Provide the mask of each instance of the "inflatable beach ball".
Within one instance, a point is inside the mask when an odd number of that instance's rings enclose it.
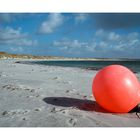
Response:
[[[127,68],[123,66],[119,65],[111,65],[106,67],[105,67],[98,72],[93,80],[92,88],[93,94],[98,104],[110,112],[123,113],[129,112],[131,110],[139,103],[140,103],[140,85],[138,80],[136,76]]]

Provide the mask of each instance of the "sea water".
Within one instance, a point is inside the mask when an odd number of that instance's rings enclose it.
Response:
[[[84,60],[85,61],[81,60],[71,60],[65,61],[67,60],[61,61],[56,61],[52,60],[54,61],[37,61],[32,63],[37,64],[44,65],[55,66],[70,67],[76,67],[90,69],[96,69],[94,70],[98,69],[97,70],[109,65],[116,64],[122,65],[125,66],[130,69],[134,72],[135,72],[139,73],[140,71],[140,61],[136,60],[126,61],[102,61],[98,60],[98,61],[93,60],[95,61],[88,60],[90,61]]]

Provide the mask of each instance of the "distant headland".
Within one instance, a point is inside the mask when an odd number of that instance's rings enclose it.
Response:
[[[35,59],[50,60],[75,60],[79,61],[77,60],[85,61],[83,60],[87,61],[85,60],[89,61],[87,60],[91,61],[89,60],[94,61],[140,61],[140,59],[136,59],[124,58],[82,58],[78,57],[80,58],[75,57],[71,57],[70,59],[70,57],[56,56],[39,56],[35,55],[23,54],[13,54],[5,52],[0,52],[0,59]]]

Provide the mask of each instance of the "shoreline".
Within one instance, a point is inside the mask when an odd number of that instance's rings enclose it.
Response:
[[[80,66],[76,65],[78,66],[74,65],[76,66],[68,65],[70,66],[66,65],[68,66],[58,64],[54,65],[53,64],[51,65],[47,64],[49,65],[40,63],[37,62],[44,62],[42,61],[49,62],[56,62],[54,61],[59,62],[60,62],[62,61],[60,60],[43,60],[39,59],[41,60],[31,60],[27,61],[29,60],[15,61],[15,63],[24,64],[39,65],[49,66],[62,67],[74,68],[78,68],[87,70],[91,70],[98,71],[104,67],[106,66],[97,66],[99,67],[95,66],[94,67],[92,66],[85,66],[87,65]],[[139,71],[128,67],[128,69],[130,69],[133,73],[137,74],[140,73],[140,69]],[[61,60],[63,61],[61,62],[65,61],[69,62],[70,61],[72,60],[70,60],[68,61],[66,60]],[[76,60],[80,62],[80,61],[84,61],[82,60]],[[105,61],[101,61],[99,62],[103,62]],[[90,62],[89,60],[88,62]],[[96,62],[98,62],[97,60]],[[120,65],[122,65],[121,63]]]
[[[108,113],[97,104],[92,94],[92,81],[97,71],[93,70],[87,70],[79,68],[60,67],[52,66],[35,65],[21,64],[15,63],[15,60],[5,61],[0,61],[0,104],[1,102],[0,111],[0,127],[92,127],[129,126],[140,126],[140,122],[138,117],[135,112],[123,114]]]
[[[34,62],[38,62],[43,60],[37,60],[39,61],[36,60],[34,61],[15,61],[15,63],[21,64],[34,65],[44,66],[48,66],[52,67],[50,66],[55,67],[60,67],[64,68],[62,67],[73,68],[77,68],[81,69],[90,70],[96,71],[101,69],[101,67],[85,67],[73,66],[75,67],[69,66],[63,66],[55,65],[57,66],[53,65],[49,65],[36,63],[31,63]],[[49,61],[51,61],[50,59]]]

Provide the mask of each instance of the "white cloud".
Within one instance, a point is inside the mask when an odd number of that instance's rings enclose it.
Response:
[[[59,41],[55,41],[53,42],[53,46],[62,48],[66,48],[70,50],[75,49],[79,49],[86,45],[86,43],[82,42],[77,41],[79,40],[73,40],[66,39]]]
[[[5,29],[1,29],[0,32],[0,41],[11,40],[25,37],[27,35],[22,33],[21,32],[21,28],[19,28],[16,30],[10,27],[6,27]]]
[[[76,14],[75,17],[75,22],[78,23],[83,22],[88,18],[88,14],[80,13],[81,14]]]
[[[98,36],[96,37],[101,36],[104,34],[104,30],[102,29],[100,29],[95,32],[95,36]]]
[[[28,39],[28,35],[27,33],[23,33],[21,32],[21,28],[15,29],[14,29],[10,27],[6,27],[5,29],[1,29],[0,32],[0,44],[9,45],[24,46],[32,46],[37,45],[37,41],[35,40]]]
[[[135,40],[131,40],[130,45],[132,46],[137,44],[138,42],[139,44],[139,40],[137,39],[133,39]]]
[[[108,36],[109,40],[116,41],[118,41],[120,39],[120,35],[119,35],[114,32],[110,32]]]
[[[38,41],[37,43],[37,40],[30,40],[26,38],[27,39],[22,39],[14,41],[13,43],[19,46],[33,46],[37,45]]]
[[[76,54],[77,53],[82,55],[80,56],[88,56],[95,57],[93,56],[100,57],[132,57],[134,58],[139,57],[140,47],[140,33],[136,33],[134,32],[127,34],[121,34],[114,32],[106,32],[103,30],[98,30],[98,31],[94,33],[93,38],[94,39],[86,42],[82,42],[78,40],[75,39],[75,40],[64,39],[59,41],[55,41],[53,44],[53,46],[58,48],[66,53],[72,53]]]
[[[11,51],[14,52],[23,52],[23,48],[21,47],[10,47]]]
[[[117,41],[121,39],[120,35],[114,32],[109,32],[102,30],[104,29],[100,29],[95,32],[94,36],[105,40],[116,41]]]
[[[70,54],[80,54],[83,49],[87,50],[87,43],[83,42],[79,42],[78,40],[74,40],[65,39],[58,41],[54,41],[53,44],[53,46],[62,51]]]
[[[44,21],[41,25],[38,32],[42,34],[46,34],[53,33],[61,24],[62,26],[62,24],[64,20],[64,18],[62,14],[58,13],[51,13],[53,14],[49,14],[48,19],[49,20]]]
[[[94,40],[97,44],[95,48],[95,54],[97,51],[104,56],[119,57],[132,57],[134,58],[139,57],[140,45],[140,33],[136,32],[134,32],[126,34],[121,34],[113,32],[109,32],[99,29],[101,30],[96,31],[96,33],[94,35]],[[104,42],[107,44],[105,45],[100,42]]]

